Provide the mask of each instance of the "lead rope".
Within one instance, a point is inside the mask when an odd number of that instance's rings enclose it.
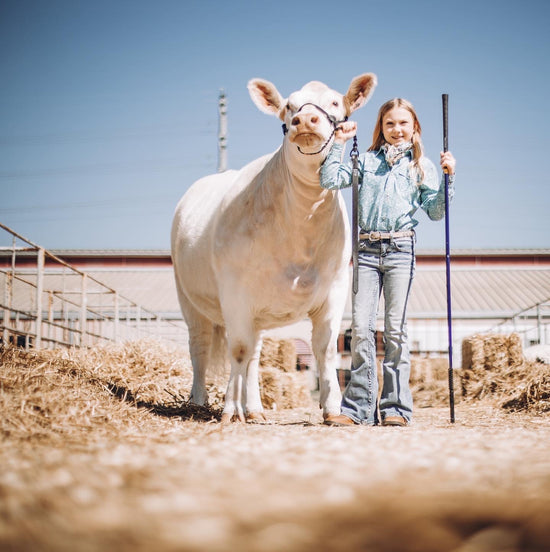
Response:
[[[358,288],[358,257],[359,243],[358,220],[358,194],[359,172],[358,162],[359,152],[357,144],[357,137],[355,135],[353,141],[353,146],[350,153],[350,156],[352,160],[352,252],[353,274],[353,291],[354,295],[357,294]]]

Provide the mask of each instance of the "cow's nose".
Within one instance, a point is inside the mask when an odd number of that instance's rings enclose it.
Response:
[[[314,128],[319,123],[319,118],[317,114],[313,113],[301,113],[294,116],[291,122],[292,125],[297,127],[302,125],[309,128]]]

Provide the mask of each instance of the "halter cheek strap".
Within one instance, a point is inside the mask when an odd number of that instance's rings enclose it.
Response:
[[[307,105],[311,105],[324,114],[333,127],[331,134],[321,148],[316,152],[308,153],[301,150],[299,146],[298,147],[299,152],[305,155],[315,155],[321,152],[328,144],[332,138],[339,124],[348,120],[347,116],[342,120],[338,120],[332,115],[328,113],[318,105],[311,103],[305,103],[298,109],[296,113],[298,113]],[[284,122],[282,125],[283,134],[286,135],[288,132],[288,128]]]

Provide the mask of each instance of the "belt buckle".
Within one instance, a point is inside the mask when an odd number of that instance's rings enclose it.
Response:
[[[381,239],[381,232],[379,231],[373,231],[375,232],[370,232],[369,236],[369,240],[372,241],[380,241]]]

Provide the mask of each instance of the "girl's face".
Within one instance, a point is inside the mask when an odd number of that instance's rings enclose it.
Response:
[[[414,121],[413,116],[408,109],[401,107],[395,107],[385,114],[382,121],[382,130],[384,138],[389,145],[397,145],[411,141],[414,130]]]

